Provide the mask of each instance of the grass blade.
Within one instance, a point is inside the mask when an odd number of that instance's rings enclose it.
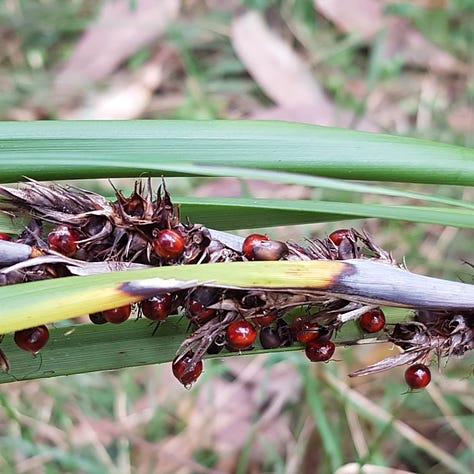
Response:
[[[182,166],[187,164],[222,165],[287,171],[347,179],[470,185],[474,185],[474,150],[425,140],[282,122],[250,121],[71,121],[40,121],[36,122],[4,122],[0,124],[0,182],[17,182],[25,176],[40,180],[135,176],[147,171],[153,175],[183,175]],[[181,165],[180,170],[173,173],[173,165]]]

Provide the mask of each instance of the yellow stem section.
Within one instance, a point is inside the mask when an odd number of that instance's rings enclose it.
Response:
[[[282,289],[291,288],[323,290],[329,287],[342,275],[350,271],[351,267],[347,263],[328,261],[306,261],[302,262],[283,261],[279,262],[241,262],[163,267],[140,270],[113,272],[96,275],[71,277],[6,286],[0,288],[0,334],[71,318],[136,302],[157,293],[189,288],[205,283],[242,288],[261,288]]]

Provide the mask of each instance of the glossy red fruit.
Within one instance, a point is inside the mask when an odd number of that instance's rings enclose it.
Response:
[[[404,376],[407,384],[411,389],[420,389],[426,387],[430,383],[431,379],[431,373],[429,368],[423,364],[414,364],[406,369]]]
[[[189,313],[190,320],[197,325],[201,325],[205,323],[211,319],[216,316],[216,309],[207,308],[199,301],[192,298],[188,300],[187,306]]]
[[[26,329],[14,332],[14,340],[18,347],[26,351],[34,353],[38,352],[48,341],[49,337],[49,329],[44,325]]]
[[[265,241],[269,241],[268,236],[260,234],[251,234],[246,237],[242,245],[242,252],[245,257],[249,260],[254,260],[255,256],[254,255],[254,248],[260,244]]]
[[[176,259],[180,257],[183,253],[185,248],[185,240],[182,235],[178,232],[174,230],[170,229],[165,229],[158,232],[155,237],[152,243],[154,251],[161,257],[168,260],[172,259]]]
[[[131,305],[125,305],[123,306],[103,311],[102,313],[103,317],[106,321],[114,324],[118,324],[122,323],[127,320],[130,316],[131,312]]]
[[[13,240],[12,239],[11,236],[3,232],[0,232],[0,240],[9,241]]]
[[[142,314],[147,318],[154,321],[158,321],[166,319],[168,315],[172,313],[173,298],[171,293],[165,293],[142,301],[141,306]]]
[[[351,231],[348,229],[338,229],[329,234],[329,240],[333,242],[336,246],[339,246],[344,238],[348,238],[351,234]]]
[[[294,338],[299,342],[305,344],[309,342],[318,338],[320,334],[320,330],[319,325],[315,323],[310,321],[306,321],[303,317],[296,317],[290,325],[290,329]]]
[[[184,354],[186,355],[176,357],[172,363],[172,371],[177,380],[186,387],[188,387],[198,379],[202,372],[203,368],[203,363],[201,359],[193,363],[192,360],[194,355],[191,351]]]
[[[308,343],[305,348],[305,353],[308,359],[313,362],[318,362],[327,361],[331,358],[334,353],[335,349],[335,345],[330,341],[313,340]]]
[[[66,225],[58,225],[49,233],[47,238],[48,242],[50,248],[64,255],[68,256],[72,256],[76,252],[77,248],[77,241],[80,240],[80,236],[79,232]]]
[[[271,312],[266,312],[268,313],[257,314],[257,315],[252,317],[251,319],[252,323],[253,323],[260,327],[267,326],[274,322],[277,316],[275,313]]]
[[[358,322],[361,329],[368,333],[375,333],[381,331],[385,326],[385,316],[383,312],[379,307],[374,309],[370,310],[360,316]]]
[[[233,321],[227,328],[226,331],[226,341],[230,347],[236,350],[244,350],[250,348],[254,342],[257,336],[257,332],[253,325],[247,321],[243,320]]]

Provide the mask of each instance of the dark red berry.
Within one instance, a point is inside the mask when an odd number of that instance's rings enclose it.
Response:
[[[154,250],[156,254],[165,259],[177,259],[183,254],[185,246],[185,240],[181,234],[174,230],[170,229],[165,229],[158,232],[155,237],[152,243]]]
[[[269,326],[264,326],[266,327],[262,327],[259,333],[259,339],[261,344],[263,348],[267,349],[271,349],[275,348],[282,347],[283,341],[277,329]]]
[[[320,334],[320,329],[318,324],[307,320],[303,317],[298,317],[291,323],[290,328],[294,338],[299,342],[305,344],[309,342],[318,338]]]
[[[430,383],[431,379],[431,373],[429,368],[423,364],[414,364],[406,369],[404,376],[407,384],[411,389],[420,389],[426,387]]]
[[[141,309],[144,316],[150,320],[157,321],[166,319],[169,314],[171,314],[173,303],[173,298],[171,293],[165,293],[148,299],[141,302]]]
[[[119,307],[103,311],[102,313],[103,317],[106,321],[114,324],[118,324],[122,323],[127,320],[130,316],[131,312],[131,305],[127,305]]]
[[[243,320],[233,321],[227,328],[226,331],[226,341],[230,347],[236,350],[244,350],[250,348],[255,340],[257,336],[257,332],[253,325],[247,321]]]
[[[285,256],[288,252],[288,248],[286,244],[282,242],[274,240],[264,240],[254,246],[252,250],[253,256],[253,260],[262,261],[275,261],[280,259]]]
[[[338,229],[329,234],[329,240],[333,242],[336,246],[339,246],[344,238],[348,238],[351,234],[351,231],[348,229]]]
[[[266,312],[268,313],[257,314],[257,315],[252,317],[251,321],[258,326],[262,327],[263,326],[267,326],[274,322],[277,316],[275,313],[271,312]]]
[[[3,232],[0,232],[0,240],[9,241],[13,240],[12,239],[11,236]]]
[[[379,307],[374,309],[370,310],[361,315],[358,321],[359,325],[365,332],[370,333],[374,333],[378,332],[384,328],[385,324],[385,316],[383,312]]]
[[[260,234],[252,234],[247,236],[244,241],[242,245],[242,252],[245,257],[249,260],[254,260],[254,248],[258,245],[265,241],[269,240],[268,236]]]
[[[104,324],[108,322],[104,317],[102,312],[95,312],[97,313],[93,313],[89,314],[89,318],[92,323],[98,325]]]
[[[202,360],[198,360],[193,363],[193,358],[194,354],[191,351],[182,356],[179,356],[174,359],[172,363],[172,371],[177,380],[182,384],[187,387],[189,386],[197,380],[201,374],[203,369],[203,365]]]
[[[305,348],[305,353],[308,359],[313,362],[318,362],[327,361],[331,358],[334,353],[335,349],[335,345],[330,341],[313,340],[308,343]]]
[[[193,298],[188,301],[187,306],[190,320],[197,325],[201,325],[205,323],[211,319],[216,315],[216,309],[207,308],[199,301]]]
[[[77,242],[80,238],[79,232],[73,229],[66,225],[58,225],[49,233],[47,238],[49,246],[51,249],[63,254],[67,256],[72,256],[76,252],[77,248]]]
[[[44,325],[26,329],[14,332],[14,340],[18,347],[26,351],[34,353],[38,352],[48,341],[49,337],[49,329]]]

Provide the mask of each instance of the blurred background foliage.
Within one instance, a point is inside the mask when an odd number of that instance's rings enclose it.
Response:
[[[110,0],[1,0],[0,9],[0,120],[173,118],[178,119],[207,119],[246,118],[286,120],[427,138],[470,147],[474,142],[474,85],[472,79],[474,4],[469,0],[419,0],[408,2],[381,0],[284,0],[239,2],[235,0]],[[384,466],[415,473],[472,472],[474,465],[472,356],[444,365],[426,392],[406,394],[401,370],[351,381],[345,374],[390,352],[390,347],[340,348],[333,363],[314,367],[297,353],[207,361],[205,373],[191,391],[186,391],[172,377],[169,365],[4,385],[0,389],[0,469],[6,473],[118,472],[243,473],[385,473]],[[364,222],[346,222],[266,229],[274,238],[299,240],[324,234],[336,227],[364,227],[382,245],[407,262],[410,270],[472,282],[472,270],[460,262],[472,258],[472,230],[371,219]],[[286,199],[348,200],[345,192],[230,178],[177,178],[167,181],[172,195],[266,197]],[[473,200],[473,188],[444,188],[440,191],[447,196]],[[83,181],[82,185],[111,195],[108,183]],[[428,186],[415,185],[412,191],[431,192]],[[32,358],[32,371],[41,364],[41,357]],[[393,198],[383,198],[385,203],[407,202]],[[124,191],[132,182],[117,180]],[[367,195],[364,202],[374,202],[374,196]]]

